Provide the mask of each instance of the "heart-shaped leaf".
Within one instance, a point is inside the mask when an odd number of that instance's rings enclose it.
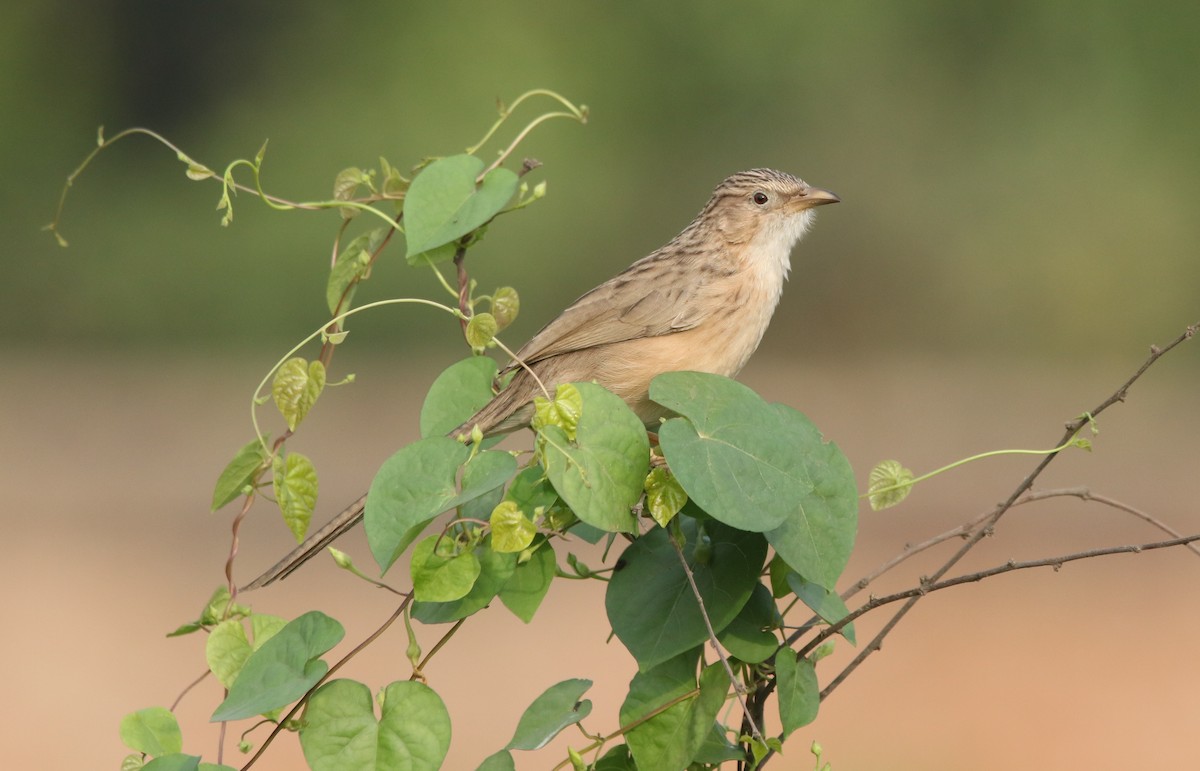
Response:
[[[328,665],[319,657],[341,641],[345,631],[340,623],[318,611],[311,611],[288,623],[249,657],[230,689],[226,698],[210,719],[214,722],[247,718],[287,705],[299,698],[328,671]]]
[[[857,493],[852,469],[836,444],[825,442],[814,425],[801,413],[784,405],[768,404],[746,386],[716,375],[692,372],[672,372],[657,376],[651,383],[650,398],[684,417],[667,420],[658,436],[671,471],[693,502],[712,517],[740,529],[766,533],[767,540],[795,571],[825,586],[832,587],[847,562],[857,527]]]
[[[409,681],[393,682],[382,693],[381,715],[377,720],[370,690],[362,683],[342,679],[326,683],[313,694],[306,708],[304,723],[300,730],[301,745],[308,764],[315,771],[374,771],[378,769],[403,769],[407,771],[434,771],[440,767],[449,747],[451,732],[450,718],[443,702],[433,690],[421,683]]]
[[[407,257],[411,263],[420,254],[456,240],[488,222],[509,202],[519,186],[519,179],[515,173],[500,166],[491,170],[477,186],[476,179],[484,171],[484,162],[477,157],[463,154],[438,159],[423,169],[414,179],[406,195],[404,209],[407,245]]]
[[[643,424],[621,399],[600,386],[590,383],[577,383],[581,404],[573,442],[559,425],[544,425],[539,432],[538,439],[547,476],[560,496],[582,521],[607,531],[633,532],[635,522],[631,508],[642,495],[649,449],[649,443]]]
[[[613,574],[606,593],[606,610],[613,630],[644,671],[708,640],[707,626],[666,529],[655,528],[628,547],[621,556],[622,567]],[[706,521],[702,530],[696,520],[681,513],[680,526],[685,539],[684,553],[702,597],[713,628],[719,633],[736,617],[758,584],[759,571],[765,560],[767,545],[761,534],[737,530],[715,521]]]
[[[449,437],[436,436],[419,440],[403,448],[385,461],[372,482],[366,504],[364,523],[371,550],[382,571],[386,571],[415,537],[413,529],[423,525],[442,512],[483,495],[504,484],[516,472],[516,460],[507,453],[495,451],[480,452],[472,459],[463,474],[463,490],[457,490],[456,478],[459,467],[470,458],[471,449]]]

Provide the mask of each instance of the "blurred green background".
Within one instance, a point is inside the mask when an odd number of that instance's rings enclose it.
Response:
[[[73,245],[64,251],[37,228],[51,219],[62,180],[91,148],[96,128],[153,127],[215,169],[269,141],[265,185],[292,199],[326,198],[338,169],[374,165],[381,154],[405,170],[425,155],[461,152],[494,120],[494,103],[535,87],[550,87],[591,108],[590,124],[551,123],[536,132],[524,150],[546,164],[532,179],[549,180],[548,199],[500,223],[471,259],[483,288],[510,282],[522,291],[524,316],[508,338],[517,344],[571,299],[667,240],[692,218],[721,177],[757,164],[786,169],[843,196],[796,253],[793,279],[765,346],[776,351],[998,351],[1025,356],[1088,357],[1166,338],[1197,317],[1200,276],[1198,237],[1200,6],[1194,3],[1042,2],[465,3],[297,2],[271,7],[247,3],[97,0],[8,5],[0,32],[4,63],[0,102],[8,261],[0,297],[20,331],[8,345],[117,348],[281,345],[321,323],[324,275],[337,214],[274,213],[242,194],[231,229],[218,225],[216,183],[191,183],[169,151],[139,138],[104,153],[75,186],[61,227]],[[355,323],[362,343],[395,345],[416,329],[422,345],[456,343],[454,325],[426,311],[390,309]],[[434,293],[428,273],[403,268],[395,248],[360,299]]]

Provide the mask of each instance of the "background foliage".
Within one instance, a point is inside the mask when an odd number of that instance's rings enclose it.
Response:
[[[143,124],[168,133],[196,158],[242,157],[269,137],[267,182],[282,194],[306,195],[313,179],[330,179],[348,159],[332,148],[359,147],[363,167],[383,154],[403,166],[420,147],[450,154],[472,141],[490,100],[541,83],[593,104],[591,131],[556,125],[539,138],[538,153],[555,181],[543,214],[512,225],[521,254],[491,252],[526,298],[543,297],[510,334],[520,340],[578,294],[668,239],[696,212],[715,183],[734,170],[761,164],[782,168],[837,191],[847,203],[806,241],[794,279],[821,287],[802,303],[785,303],[774,327],[820,330],[820,334],[766,338],[805,349],[905,347],[1063,353],[1094,332],[1087,354],[1141,345],[1192,307],[1200,278],[1194,180],[1200,173],[1193,132],[1200,112],[1200,12],[1194,3],[1166,2],[1149,9],[1118,0],[1078,4],[930,0],[908,3],[555,3],[294,3],[275,11],[227,1],[157,4],[149,0],[14,5],[3,10],[0,154],[11,256],[0,300],[29,326],[19,343],[121,346],[249,344],[318,322],[313,306],[291,300],[321,280],[324,224],[317,218],[267,218],[251,204],[238,214],[257,226],[218,231],[215,218],[194,215],[212,193],[180,181],[172,158],[131,145],[108,157],[83,181],[63,229],[78,247],[64,254],[27,224],[44,222],[62,178],[90,146],[95,125]],[[426,313],[374,320],[388,345],[431,323]],[[390,296],[413,278],[396,264],[370,291]],[[486,244],[474,270],[485,286],[500,272],[489,272]]]

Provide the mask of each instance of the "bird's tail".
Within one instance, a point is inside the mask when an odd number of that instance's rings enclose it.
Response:
[[[352,504],[346,508],[277,563],[253,581],[240,590],[247,591],[263,587],[287,576],[361,521],[364,511],[367,496],[364,494]]]
[[[520,370],[509,385],[473,416],[449,433],[450,438],[463,436],[468,444],[473,428],[477,425],[485,436],[507,433],[529,424],[532,413],[532,404],[521,405],[521,398],[530,399],[530,390],[523,380],[529,376]],[[364,494],[272,567],[240,590],[247,591],[263,587],[286,577],[355,526],[362,520],[367,496]]]

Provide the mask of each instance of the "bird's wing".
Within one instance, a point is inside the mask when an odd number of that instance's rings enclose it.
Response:
[[[557,355],[621,341],[658,336],[689,329],[699,324],[707,314],[712,304],[693,302],[704,291],[709,283],[693,275],[687,282],[673,280],[669,273],[656,284],[651,278],[658,266],[649,260],[644,260],[582,296],[539,332],[517,352],[517,358],[528,364]]]

